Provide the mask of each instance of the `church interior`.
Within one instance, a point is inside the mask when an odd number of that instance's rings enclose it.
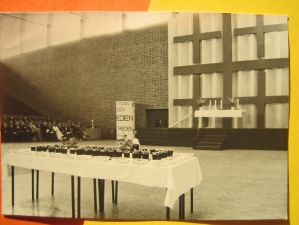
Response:
[[[244,14],[186,12],[63,12],[59,13],[0,13],[0,62],[2,183],[2,214],[9,216],[26,216],[120,220],[255,220],[274,219],[283,220],[288,218],[288,143],[289,109],[289,66],[288,19],[284,16]],[[185,200],[177,199],[171,209],[164,206],[165,188],[152,187],[119,180],[117,205],[111,198],[111,191],[115,188],[114,183],[106,179],[104,200],[96,201],[94,190],[95,180],[89,177],[75,177],[64,174],[55,173],[55,194],[53,184],[54,174],[47,170],[35,170],[6,164],[6,156],[13,157],[13,150],[28,149],[33,146],[61,144],[60,140],[48,136],[41,130],[44,122],[52,125],[61,124],[71,127],[68,133],[78,139],[78,146],[117,146],[120,135],[135,130],[142,149],[172,149],[177,153],[192,154],[199,165],[202,178],[194,189],[184,192]],[[36,126],[36,131],[30,139],[5,136],[3,125],[16,120]],[[116,102],[133,102],[134,110],[132,116],[117,116],[124,108],[118,107]],[[76,187],[77,201],[81,190],[81,200],[72,205],[71,181]],[[85,133],[78,137],[74,132],[79,126]],[[105,211],[96,204],[105,200]],[[131,127],[119,124],[133,120]]]

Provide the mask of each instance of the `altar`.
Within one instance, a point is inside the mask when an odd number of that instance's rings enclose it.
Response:
[[[198,122],[198,127],[201,128],[221,128],[222,126],[222,118],[233,118],[232,125],[233,128],[237,128],[238,126],[242,126],[242,118],[243,116],[246,112],[246,110],[233,109],[229,110],[215,109],[211,109],[209,110],[196,110],[194,113],[194,117],[196,117],[199,119]]]
[[[247,112],[244,110],[196,110],[194,114],[195,117],[229,117],[241,117]]]

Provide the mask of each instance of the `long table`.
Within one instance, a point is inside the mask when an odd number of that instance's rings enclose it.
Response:
[[[127,182],[153,187],[166,188],[166,194],[164,202],[165,207],[172,209],[177,199],[183,194],[199,185],[202,179],[202,176],[199,164],[197,158],[193,157],[185,159],[178,163],[173,165],[169,165],[161,166],[155,165],[150,161],[144,165],[137,165],[133,163],[120,164],[112,161],[106,162],[100,162],[93,160],[70,159],[50,157],[50,154],[46,156],[32,155],[11,153],[7,153],[4,157],[2,163],[3,177],[8,176],[8,166],[15,167],[20,167],[39,171],[39,170],[68,175],[72,176],[72,181],[73,183],[74,176],[97,179],[101,181],[101,187],[103,188],[104,180],[120,181]],[[12,180],[12,186],[14,181]]]

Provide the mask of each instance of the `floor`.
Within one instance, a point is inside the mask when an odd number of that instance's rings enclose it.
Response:
[[[220,151],[194,150],[190,147],[179,147],[171,146],[176,152],[193,152],[198,159],[203,175],[203,179],[200,185],[194,189],[194,213],[190,214],[190,193],[186,192],[186,207],[185,220],[242,220],[287,219],[288,190],[287,185],[288,151],[252,150],[224,150]],[[93,190],[93,179],[81,178],[81,218],[95,218],[137,220],[166,220],[166,210],[164,206],[165,188],[153,188],[119,181],[118,205],[112,204],[111,182],[107,180],[105,190],[105,212],[94,211]],[[40,191],[38,200],[31,201],[31,170],[16,167],[16,174],[15,183],[16,187],[15,200],[15,206],[11,207],[11,177],[2,181],[2,213],[6,215],[17,215],[51,217],[71,217],[71,193],[70,189],[71,179],[68,175],[55,174],[55,194],[51,196],[51,172],[40,171]],[[33,143],[2,143],[2,156],[10,149],[30,147]],[[114,140],[102,140],[100,141],[85,141],[79,144],[86,145],[97,145],[112,146],[116,144]],[[171,220],[178,220],[178,200],[170,213]],[[159,146],[141,146],[147,147],[166,148]]]

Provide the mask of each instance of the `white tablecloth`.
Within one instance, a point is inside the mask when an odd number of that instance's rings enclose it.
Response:
[[[244,110],[196,110],[194,116],[197,117],[241,117],[247,112]]]
[[[199,185],[202,179],[202,176],[199,164],[197,158],[193,157],[185,159],[177,164],[173,165],[160,166],[154,165],[150,161],[144,165],[138,165],[131,163],[122,164],[111,161],[107,162],[100,162],[93,160],[86,161],[78,159],[71,159],[55,158],[48,156],[28,155],[22,154],[6,153],[2,161],[3,178],[8,177],[8,166],[11,165],[24,168],[47,171],[63,174],[91,178],[114,180],[133,183],[153,187],[160,187],[167,188],[166,196],[164,204],[172,209],[175,202],[181,194],[185,193],[189,190]]]

